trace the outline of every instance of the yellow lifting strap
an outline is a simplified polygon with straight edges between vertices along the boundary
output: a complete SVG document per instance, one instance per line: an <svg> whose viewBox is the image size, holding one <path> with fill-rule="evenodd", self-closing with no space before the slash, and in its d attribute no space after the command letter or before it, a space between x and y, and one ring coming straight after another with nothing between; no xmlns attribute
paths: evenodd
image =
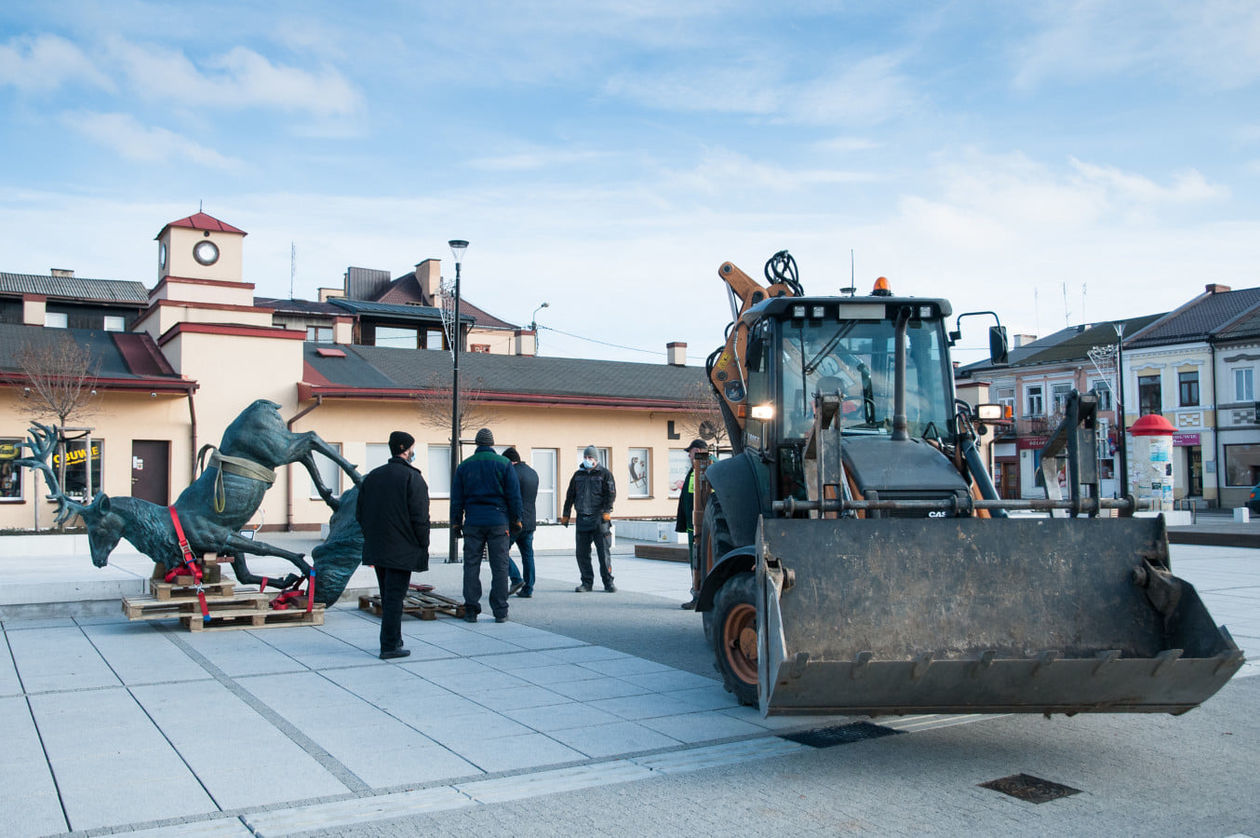
<svg viewBox="0 0 1260 838"><path fill-rule="evenodd" d="M206 468L217 468L218 472L215 479L214 490L214 508L216 513L222 513L226 506L226 497L222 477L224 471L262 481L270 485L276 481L276 471L247 459L221 454L215 445L205 444L198 453L198 467L203 473ZM207 451L211 452L208 461L203 464Z"/></svg>

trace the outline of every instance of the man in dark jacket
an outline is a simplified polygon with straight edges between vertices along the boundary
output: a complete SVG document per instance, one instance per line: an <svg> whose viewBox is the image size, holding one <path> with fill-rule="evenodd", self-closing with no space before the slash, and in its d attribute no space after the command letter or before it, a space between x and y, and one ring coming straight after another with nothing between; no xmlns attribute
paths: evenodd
<svg viewBox="0 0 1260 838"><path fill-rule="evenodd" d="M694 524L695 460L698 455L707 457L707 444L701 439L697 438L690 443L686 450L690 465L682 483L676 517L675 532L686 533L689 557L692 573L691 600L680 607L690 610L695 608L700 585L700 570L698 565L694 542Z"/></svg>
<svg viewBox="0 0 1260 838"><path fill-rule="evenodd" d="M535 580L535 566L532 542L536 526L536 500L539 483L539 477L536 471L521 461L519 454L513 446L504 451L504 455L512 465L520 485L522 504L521 530L516 534L512 541L520 551L524 576L510 559L509 572L512 582L509 592L523 598L531 598Z"/></svg>
<svg viewBox="0 0 1260 838"><path fill-rule="evenodd" d="M576 507L577 516L576 539L576 557L582 582L575 588L575 592L590 592L593 587L593 572L590 553L591 543L595 544L600 566L600 573L605 591L612 593L616 591L611 570L611 558L607 539L611 526L611 512L616 493L613 475L598 463L598 450L593 446L587 446L581 466L571 478L563 508L562 523L567 527L570 522L570 512Z"/></svg>
<svg viewBox="0 0 1260 838"><path fill-rule="evenodd" d="M405 431L391 432L388 443L391 459L365 476L360 488L356 516L364 535L363 563L374 567L380 591L382 615L379 657L384 660L409 656L410 650L403 648L400 621L412 571L428 571L430 526L428 487L420 471L409 465L414 458L414 438Z"/></svg>
<svg viewBox="0 0 1260 838"><path fill-rule="evenodd" d="M465 622L477 622L482 591L480 571L483 552L488 552L492 578L489 600L496 622L506 622L508 617L508 554L510 539L521 527L521 494L517 476L507 459L493 451L494 437L489 428L481 428L475 438L477 446L473 455L463 461L456 470L451 489L451 524L464 539L464 581L463 586Z"/></svg>

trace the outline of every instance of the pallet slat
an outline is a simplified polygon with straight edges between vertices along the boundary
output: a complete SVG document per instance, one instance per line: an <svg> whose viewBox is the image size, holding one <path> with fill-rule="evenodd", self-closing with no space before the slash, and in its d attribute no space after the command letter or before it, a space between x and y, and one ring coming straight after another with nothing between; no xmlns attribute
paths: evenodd
<svg viewBox="0 0 1260 838"><path fill-rule="evenodd" d="M404 599L403 612L424 620L434 620L439 613L459 618L464 616L465 610L463 602L429 591L419 591L411 590ZM376 616L380 616L382 611L380 595L360 595L359 600L359 609L370 611Z"/></svg>
<svg viewBox="0 0 1260 838"><path fill-rule="evenodd" d="M318 605L309 613L302 609L230 612L212 612L210 622L205 622L199 614L180 618L182 624L191 632L196 632L302 626L306 625L319 626L324 624L324 606Z"/></svg>

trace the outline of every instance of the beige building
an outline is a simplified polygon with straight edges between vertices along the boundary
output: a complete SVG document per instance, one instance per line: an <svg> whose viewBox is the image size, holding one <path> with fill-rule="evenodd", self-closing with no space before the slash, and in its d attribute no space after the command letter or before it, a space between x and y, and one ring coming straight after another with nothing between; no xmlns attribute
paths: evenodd
<svg viewBox="0 0 1260 838"><path fill-rule="evenodd" d="M391 430L406 429L417 438L417 462L431 486L433 520L447 519L451 357L442 323L440 262L424 259L413 272L392 280L384 272L350 268L342 289L322 289L320 301L259 299L245 276L245 232L200 212L164 226L158 236L158 273L151 289L138 282L78 279L68 270L41 276L0 273L0 530L48 527L55 509L31 474L10 464L31 420L30 359L67 338L89 352L94 371L84 416L70 419L67 490L85 496L100 491L168 503L194 478L196 453L206 443L217 444L227 424L256 399L271 399L294 432L314 430L365 473L388 458L384 442ZM618 482L614 518L665 518L674 515L677 483L686 469L685 449L699 421L694 397L704 378L702 369L685 366L685 344L671 345L668 364L646 364L535 357L533 333L498 319L465 301L461 305L460 389L472 397L463 407L471 422L489 424L501 446L513 445L540 474L539 519L557 520L567 484L585 446L594 443ZM268 529L316 528L331 515L300 465L282 468L253 523ZM320 457L321 474L341 491L350 485L330 461ZM464 427L464 456L479 423Z"/></svg>

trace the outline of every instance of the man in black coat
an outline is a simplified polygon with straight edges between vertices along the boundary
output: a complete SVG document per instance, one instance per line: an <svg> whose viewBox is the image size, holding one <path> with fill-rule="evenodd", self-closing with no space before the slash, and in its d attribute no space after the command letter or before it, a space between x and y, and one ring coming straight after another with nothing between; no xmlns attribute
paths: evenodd
<svg viewBox="0 0 1260 838"><path fill-rule="evenodd" d="M535 565L532 541L536 527L536 500L539 483L539 477L536 471L522 461L515 447L509 447L503 454L511 464L516 473L520 487L522 502L521 529L512 540L520 552L524 572L522 577L513 562L509 562L509 575L512 580L512 586L509 590L509 595L513 593L522 598L531 598L535 580Z"/></svg>
<svg viewBox="0 0 1260 838"><path fill-rule="evenodd" d="M379 657L384 660L409 656L410 650L404 648L401 632L403 606L413 571L428 571L430 526L428 487L420 471L410 465L414 458L414 438L404 431L393 431L389 438L390 459L365 477L360 487L356 515L364 535L363 563L374 567L380 591L382 614Z"/></svg>
<svg viewBox="0 0 1260 838"><path fill-rule="evenodd" d="M616 591L611 568L610 552L607 538L611 527L611 512L616 494L614 476L598 462L598 452L594 446L588 446L584 451L582 464L570 480L561 521L566 528L570 522L570 511L577 509L576 555L581 581L575 592L590 592L593 587L593 571L590 554L591 544L595 544L604 591L612 593Z"/></svg>

